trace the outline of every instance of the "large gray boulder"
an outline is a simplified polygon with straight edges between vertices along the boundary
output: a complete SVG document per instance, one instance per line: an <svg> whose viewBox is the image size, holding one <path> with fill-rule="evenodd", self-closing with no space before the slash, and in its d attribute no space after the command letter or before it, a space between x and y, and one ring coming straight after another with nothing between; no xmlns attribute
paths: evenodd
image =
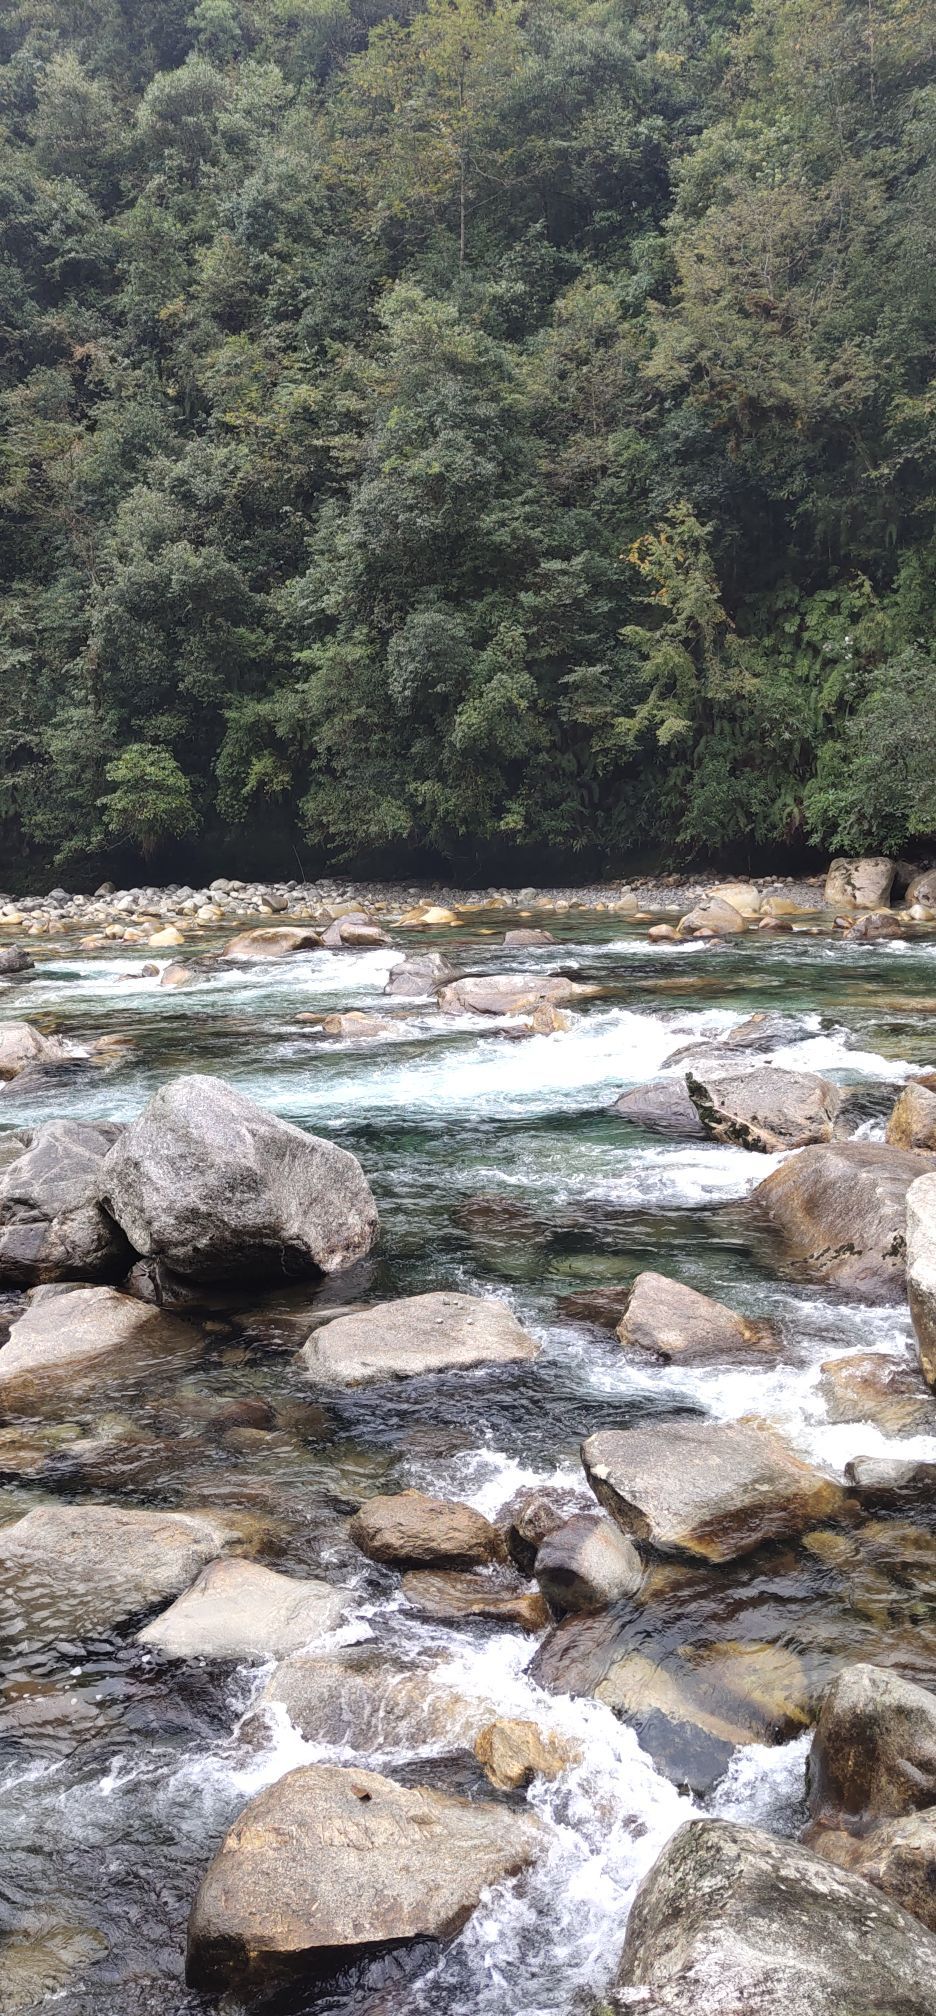
<svg viewBox="0 0 936 2016"><path fill-rule="evenodd" d="M893 1817L936 1804L936 1695L890 1670L859 1663L841 1671L823 1696L807 1767L807 1792L811 1816L826 1827Z"/></svg>
<svg viewBox="0 0 936 2016"><path fill-rule="evenodd" d="M35 1289L24 1312L11 1324L8 1340L0 1349L0 1397L5 1407L26 1402L91 1373L120 1371L149 1362L178 1365L201 1354L201 1336L191 1325L107 1286L55 1286Z"/></svg>
<svg viewBox="0 0 936 2016"><path fill-rule="evenodd" d="M929 1385L936 1389L936 1170L910 1183L906 1198L907 1289L922 1371Z"/></svg>
<svg viewBox="0 0 936 2016"><path fill-rule="evenodd" d="M302 1357L309 1376L319 1385L355 1387L439 1371L471 1369L482 1365L525 1362L536 1357L538 1346L502 1301L456 1293L430 1293L372 1306L324 1324L311 1335L303 1348Z"/></svg>
<svg viewBox="0 0 936 2016"><path fill-rule="evenodd" d="M893 1148L882 1143L850 1141L807 1147L774 1170L753 1192L753 1203L779 1231L792 1258L814 1277L873 1302L899 1300L904 1288L907 1230L907 1192L918 1177L936 1170L936 1157Z"/></svg>
<svg viewBox="0 0 936 2016"><path fill-rule="evenodd" d="M219 1079L189 1075L171 1081L159 1091L106 1157L100 1175L100 1199L140 1255L162 1261L176 1274L201 1281L334 1272L365 1256L377 1235L377 1208L360 1164L351 1153L283 1121Z"/></svg>
<svg viewBox="0 0 936 2016"><path fill-rule="evenodd" d="M0 1174L0 1283L25 1287L60 1280L97 1280L116 1277L131 1264L133 1256L125 1236L98 1201L101 1167L121 1130L108 1124L57 1120L41 1125Z"/></svg>
<svg viewBox="0 0 936 2016"><path fill-rule="evenodd" d="M859 1877L837 1869L802 1846L735 1823L703 1818L689 1822L672 1838L637 1891L615 1987L640 2016L932 2016L936 1941L918 1922Z"/></svg>
<svg viewBox="0 0 936 2016"><path fill-rule="evenodd" d="M384 989L384 994L407 998L418 998L434 996L439 988L454 978L455 969L444 956L435 952L408 954L391 972Z"/></svg>
<svg viewBox="0 0 936 2016"><path fill-rule="evenodd" d="M96 1504L44 1504L0 1529L0 1617L17 1635L42 1644L61 1637L84 1636L109 1629L135 1614L180 1595L209 1560L249 1543L258 1523L244 1516L212 1510L148 1511Z"/></svg>
<svg viewBox="0 0 936 2016"><path fill-rule="evenodd" d="M638 1275L633 1282L627 1307L617 1326L617 1337L626 1351L646 1355L660 1362L699 1363L737 1360L777 1353L777 1336L772 1324L748 1320L719 1302L671 1278L649 1270Z"/></svg>
<svg viewBox="0 0 936 2016"><path fill-rule="evenodd" d="M690 1096L684 1077L670 1077L660 1076L635 1087L619 1096L608 1110L623 1121L651 1132L674 1136L680 1139L705 1139L705 1130Z"/></svg>
<svg viewBox="0 0 936 2016"><path fill-rule="evenodd" d="M930 868L913 877L906 889L904 900L908 907L917 904L936 907L936 868Z"/></svg>
<svg viewBox="0 0 936 2016"><path fill-rule="evenodd" d="M306 1978L329 1974L352 1960L370 1957L380 1946L451 1938L464 1926L488 1886L516 1874L536 1858L549 1840L545 1828L533 1816L490 1803L456 1798L422 1787L404 1787L371 1771L314 1765L289 1772L251 1802L230 1829L199 1887L189 1922L186 1974L189 1985L206 1993L252 1993L294 1969Z"/></svg>
<svg viewBox="0 0 936 2016"><path fill-rule="evenodd" d="M636 1592L643 1578L643 1565L634 1544L609 1520L593 1513L575 1515L545 1537L536 1554L535 1576L540 1589L554 1615L601 1609Z"/></svg>
<svg viewBox="0 0 936 2016"><path fill-rule="evenodd" d="M466 977L443 987L439 994L439 1005L443 1013L458 1015L467 1013L514 1016L536 1010L546 1004L554 1007L572 1003L589 995L593 990L564 976L532 973L528 974L495 974Z"/></svg>
<svg viewBox="0 0 936 2016"><path fill-rule="evenodd" d="M225 960L249 963L283 958L299 952L307 952L320 946L323 942L321 932L311 927L282 925L251 929L239 934L229 941L221 955Z"/></svg>
<svg viewBox="0 0 936 2016"><path fill-rule="evenodd" d="M377 923L364 912L348 912L333 920L324 933L322 940L323 945L329 950L352 949L372 949L390 945L392 941Z"/></svg>
<svg viewBox="0 0 936 2016"><path fill-rule="evenodd" d="M582 1446L582 1459L588 1481L598 1500L627 1534L656 1552L717 1562L733 1560L774 1539L794 1537L811 1525L841 1513L844 1501L840 1486L802 1460L777 1434L751 1423L676 1420L623 1431L611 1430L592 1435Z"/></svg>
<svg viewBox="0 0 936 2016"><path fill-rule="evenodd" d="M58 1065L68 1061L74 1054L61 1039L45 1036L26 1021L8 1021L0 1024L0 1081L10 1080L24 1072Z"/></svg>
<svg viewBox="0 0 936 2016"><path fill-rule="evenodd" d="M832 861L826 876L824 899L825 908L837 910L861 909L874 910L886 906L890 900L896 869L896 862L887 857L867 857L855 859L840 858Z"/></svg>
<svg viewBox="0 0 936 2016"><path fill-rule="evenodd" d="M289 1577L242 1558L219 1558L209 1563L189 1589L138 1634L138 1642L175 1659L203 1658L220 1660L259 1661L273 1657L280 1659L337 1629L351 1605L348 1593L322 1580Z"/></svg>
<svg viewBox="0 0 936 2016"><path fill-rule="evenodd" d="M812 1073L799 1073L766 1066L728 1076L686 1071L687 1090L708 1137L746 1149L768 1153L831 1140L843 1097L836 1086Z"/></svg>

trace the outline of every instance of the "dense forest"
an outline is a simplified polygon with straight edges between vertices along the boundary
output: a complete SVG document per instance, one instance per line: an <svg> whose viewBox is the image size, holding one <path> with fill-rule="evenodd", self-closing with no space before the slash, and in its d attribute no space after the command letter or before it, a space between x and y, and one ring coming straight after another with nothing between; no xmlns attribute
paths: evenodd
<svg viewBox="0 0 936 2016"><path fill-rule="evenodd" d="M801 859L809 848L912 850L936 834L936 374L936 14L921 0L195 0L8 0L0 20L0 793L3 879L206 852L219 869L262 858L401 869L564 866Z"/></svg>

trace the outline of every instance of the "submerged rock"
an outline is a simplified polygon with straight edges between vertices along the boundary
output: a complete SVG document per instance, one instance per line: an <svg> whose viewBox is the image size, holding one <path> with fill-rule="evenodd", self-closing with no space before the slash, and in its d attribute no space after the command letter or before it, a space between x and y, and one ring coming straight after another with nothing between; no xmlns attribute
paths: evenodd
<svg viewBox="0 0 936 2016"><path fill-rule="evenodd" d="M355 1156L264 1111L244 1094L214 1078L187 1075L165 1084L105 1158L100 1175L100 1199L140 1255L163 1261L176 1274L202 1281L255 1277L259 1274L333 1273L368 1253L377 1235L377 1208L363 1172Z"/></svg>
<svg viewBox="0 0 936 2016"><path fill-rule="evenodd" d="M704 1139L705 1131L689 1092L684 1077L658 1077L621 1094L608 1110L618 1118L649 1131L673 1136L682 1139Z"/></svg>
<svg viewBox="0 0 936 2016"><path fill-rule="evenodd" d="M456 1622L475 1617L493 1620L534 1632L544 1629L550 1620L549 1611L541 1593L527 1589L504 1573L496 1576L468 1573L415 1570L403 1576L401 1588L408 1604L422 1616L442 1621Z"/></svg>
<svg viewBox="0 0 936 2016"><path fill-rule="evenodd" d="M715 1561L733 1560L771 1540L793 1536L820 1520L837 1515L844 1503L841 1487L800 1459L777 1434L752 1424L677 1420L624 1431L605 1431L592 1436L582 1446L582 1462L594 1494L626 1533L658 1552Z"/></svg>
<svg viewBox="0 0 936 2016"><path fill-rule="evenodd" d="M805 1848L739 1824L706 1818L689 1821L672 1837L636 1893L615 1989L646 2016L778 2016L915 2016L931 2016L936 1940L915 1920L857 1876L836 1869Z"/></svg>
<svg viewBox="0 0 936 2016"><path fill-rule="evenodd" d="M0 1177L0 1282L24 1286L66 1280L113 1278L128 1268L133 1256L123 1233L97 1201L101 1168L120 1131L105 1124L57 1120L41 1125L5 1166Z"/></svg>
<svg viewBox="0 0 936 2016"><path fill-rule="evenodd" d="M816 1853L843 1869L853 1871L885 1893L896 1904L920 1920L931 1931L936 1931L936 1812L931 1810L877 1823L862 1837L840 1831L819 1834L812 1844Z"/></svg>
<svg viewBox="0 0 936 2016"><path fill-rule="evenodd" d="M563 975L533 974L497 974L466 977L443 987L439 995L439 1007L446 1014L517 1015L534 1011L542 1005L561 1006L589 996L593 990Z"/></svg>
<svg viewBox="0 0 936 2016"><path fill-rule="evenodd" d="M411 1566L448 1564L460 1567L478 1565L502 1558L505 1550L501 1536L493 1524L468 1505L433 1497L412 1489L402 1493L369 1499L351 1521L349 1532L353 1542L370 1558L378 1562Z"/></svg>
<svg viewBox="0 0 936 2016"><path fill-rule="evenodd" d="M936 1389L936 1173L929 1173L912 1182L907 1192L906 1236L907 1240L907 1288L912 1320L916 1335L921 1368L929 1386Z"/></svg>
<svg viewBox="0 0 936 2016"><path fill-rule="evenodd" d="M211 1561L194 1582L171 1606L138 1634L138 1642L176 1659L201 1658L242 1661L281 1658L336 1629L346 1615L351 1601L348 1593L324 1581L278 1574L256 1563L238 1558L222 1558Z"/></svg>
<svg viewBox="0 0 936 2016"><path fill-rule="evenodd" d="M887 1124L886 1137L888 1144L902 1149L932 1151L936 1150L936 1094L917 1082L911 1081L904 1088L894 1107Z"/></svg>
<svg viewBox="0 0 936 2016"><path fill-rule="evenodd" d="M6 1406L41 1396L42 1391L99 1368L104 1374L116 1364L122 1372L131 1363L145 1363L148 1358L176 1360L200 1355L201 1337L190 1325L152 1309L133 1297L104 1286L38 1288L30 1295L26 1309L11 1325L8 1342L0 1348L0 1394Z"/></svg>
<svg viewBox="0 0 936 2016"><path fill-rule="evenodd" d="M533 1721L507 1718L489 1723L479 1734L474 1745L474 1753L490 1783L499 1791L525 1790L537 1776L552 1781L582 1761L582 1753L579 1747L550 1732L543 1732Z"/></svg>
<svg viewBox="0 0 936 2016"><path fill-rule="evenodd" d="M898 1300L903 1290L907 1240L907 1195L911 1184L928 1170L936 1170L936 1160L879 1143L850 1141L806 1148L774 1170L754 1192L753 1202L779 1230L792 1257L815 1277L874 1301Z"/></svg>
<svg viewBox="0 0 936 2016"><path fill-rule="evenodd" d="M142 1611L179 1595L209 1561L230 1549L244 1548L258 1527L243 1515L201 1510L179 1511L125 1509L119 1506L50 1504L38 1506L17 1521L0 1528L0 1614L11 1608L32 1642L47 1642L59 1637L84 1636L109 1628Z"/></svg>
<svg viewBox="0 0 936 2016"><path fill-rule="evenodd" d="M632 1283L627 1306L617 1327L617 1336L625 1350L647 1354L662 1362L699 1363L755 1357L764 1353L776 1354L778 1338L772 1324L747 1320L719 1302L667 1276L645 1270Z"/></svg>
<svg viewBox="0 0 936 2016"><path fill-rule="evenodd" d="M824 906L831 910L854 909L875 910L889 903L896 870L896 863L888 857L865 857L856 859L839 858L832 862L827 873L824 892Z"/></svg>
<svg viewBox="0 0 936 2016"><path fill-rule="evenodd" d="M505 1303L491 1298L440 1292L410 1297L374 1306L322 1325L307 1341L301 1353L308 1373L317 1383L330 1386L358 1386L438 1371L533 1360L539 1350L535 1340L524 1331Z"/></svg>
<svg viewBox="0 0 936 2016"><path fill-rule="evenodd" d="M599 1609L635 1592L642 1580L643 1567L635 1546L607 1519L592 1513L577 1514L545 1536L535 1555L535 1579L553 1614Z"/></svg>
<svg viewBox="0 0 936 2016"><path fill-rule="evenodd" d="M431 1667L407 1666L388 1662L384 1649L361 1645L333 1655L295 1653L281 1661L255 1704L256 1713L283 1711L304 1740L349 1747L363 1755L388 1751L413 1751L428 1745L452 1752L472 1747L476 1733L494 1714L490 1701L462 1696Z"/></svg>
<svg viewBox="0 0 936 2016"><path fill-rule="evenodd" d="M892 1671L867 1663L847 1667L830 1685L823 1698L807 1765L807 1797L812 1817L828 1828L901 1815L936 1803L936 1695Z"/></svg>
<svg viewBox="0 0 936 2016"><path fill-rule="evenodd" d="M370 1957L381 1946L452 1938L467 1921L488 1886L520 1871L537 1857L549 1839L540 1821L495 1804L456 1798L422 1787L405 1787L369 1771L316 1765L291 1771L252 1801L231 1828L200 1885L189 1923L185 1978L202 1993L253 1992L295 1970L305 1978L331 1974L350 1960Z"/></svg>
<svg viewBox="0 0 936 2016"><path fill-rule="evenodd" d="M708 1076L699 1066L698 1074L686 1071L687 1090L708 1137L749 1150L768 1153L830 1141L843 1096L835 1086L813 1073L798 1073L766 1066L731 1076Z"/></svg>

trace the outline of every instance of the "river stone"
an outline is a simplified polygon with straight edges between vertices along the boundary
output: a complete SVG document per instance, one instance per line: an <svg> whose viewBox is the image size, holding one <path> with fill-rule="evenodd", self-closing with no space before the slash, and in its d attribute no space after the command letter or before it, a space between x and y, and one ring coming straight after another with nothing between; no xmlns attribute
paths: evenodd
<svg viewBox="0 0 936 2016"><path fill-rule="evenodd" d="M776 1354L777 1338L772 1324L749 1321L718 1301L666 1276L647 1270L635 1277L627 1307L617 1327L617 1336L625 1350L649 1355L661 1362L700 1363L751 1357L766 1352Z"/></svg>
<svg viewBox="0 0 936 2016"><path fill-rule="evenodd" d="M874 910L860 915L845 933L845 941L860 942L872 942L888 939L903 939L907 937L906 919L888 910Z"/></svg>
<svg viewBox="0 0 936 2016"><path fill-rule="evenodd" d="M281 1661L255 1704L256 1715L282 1711L305 1741L348 1747L362 1754L409 1751L427 1747L449 1753L471 1747L480 1728L491 1720L494 1710L489 1700L461 1696L446 1679L439 1679L434 1668L389 1663L383 1649L359 1645L332 1656L299 1652Z"/></svg>
<svg viewBox="0 0 936 2016"><path fill-rule="evenodd" d="M515 1791L527 1788L537 1776L552 1781L582 1761L582 1751L578 1746L551 1732L543 1732L535 1722L523 1719L503 1718L487 1724L480 1732L474 1744L474 1753L490 1783L499 1791Z"/></svg>
<svg viewBox="0 0 936 2016"><path fill-rule="evenodd" d="M373 1016L357 1009L325 1015L320 1025L322 1034L328 1037L354 1041L370 1041L398 1033L399 1025L389 1018Z"/></svg>
<svg viewBox="0 0 936 2016"><path fill-rule="evenodd" d="M896 1438L936 1432L936 1409L916 1367L907 1361L892 1358L878 1352L856 1353L822 1363L819 1391L831 1423L872 1422L886 1436Z"/></svg>
<svg viewBox="0 0 936 2016"><path fill-rule="evenodd" d="M425 1617L440 1621L457 1622L478 1617L515 1625L532 1632L543 1630L551 1619L547 1606L539 1591L529 1591L507 1575L493 1576L472 1573L417 1570L404 1574L401 1584L402 1593L410 1607Z"/></svg>
<svg viewBox="0 0 936 2016"><path fill-rule="evenodd" d="M529 974L497 974L466 977L443 987L439 994L439 1007L446 1014L517 1015L533 1011L545 1004L554 1006L568 1004L591 994L592 989L563 976L533 973Z"/></svg>
<svg viewBox="0 0 936 2016"><path fill-rule="evenodd" d="M853 1871L885 1893L895 1903L921 1921L931 1931L936 1931L936 1812L924 1811L877 1823L860 1838L842 1830L819 1834L811 1843L816 1853L841 1868Z"/></svg>
<svg viewBox="0 0 936 2016"><path fill-rule="evenodd" d="M336 1629L349 1611L349 1594L321 1580L295 1578L272 1571L255 1562L233 1557L213 1560L175 1603L138 1634L138 1642L156 1649L171 1658L258 1661L272 1657L281 1658Z"/></svg>
<svg viewBox="0 0 936 2016"><path fill-rule="evenodd" d="M591 1501L584 1492L573 1486L523 1486L497 1513L497 1522L509 1556L522 1575L532 1577L538 1551L544 1540L578 1512L591 1510Z"/></svg>
<svg viewBox="0 0 936 2016"><path fill-rule="evenodd" d="M535 1578L553 1614L600 1609L634 1593L640 1586L644 1570L636 1548L610 1521L596 1514L577 1514L545 1537L535 1556Z"/></svg>
<svg viewBox="0 0 936 2016"><path fill-rule="evenodd" d="M718 897L710 896L704 898L679 920L678 930L679 936L692 936L699 932L720 936L743 933L749 927L746 918L731 904Z"/></svg>
<svg viewBox="0 0 936 2016"><path fill-rule="evenodd" d="M792 1258L819 1279L878 1303L899 1299L903 1292L907 1235L907 1192L923 1173L936 1170L936 1159L878 1143L849 1141L805 1148L772 1172L754 1191L753 1202L781 1232Z"/></svg>
<svg viewBox="0 0 936 2016"><path fill-rule="evenodd" d="M351 1540L370 1558L378 1562L410 1566L423 1565L475 1566L503 1557L505 1549L497 1528L481 1514L465 1504L433 1497L415 1489L401 1493L375 1497L366 1502L352 1520L349 1529Z"/></svg>
<svg viewBox="0 0 936 2016"><path fill-rule="evenodd" d="M921 1176L908 1188L906 1226L907 1248L907 1290L922 1372L930 1387L936 1388L936 1174L932 1172Z"/></svg>
<svg viewBox="0 0 936 2016"><path fill-rule="evenodd" d="M228 1550L243 1547L257 1525L241 1515L199 1509L189 1511L141 1510L94 1504L49 1504L38 1506L13 1523L0 1527L0 1617L13 1605L34 1641L43 1642L72 1635L84 1638L180 1594L208 1562Z"/></svg>
<svg viewBox="0 0 936 2016"><path fill-rule="evenodd" d="M522 1328L504 1302L490 1298L443 1292L423 1294L376 1305L321 1326L307 1341L301 1352L308 1374L317 1383L330 1386L360 1386L437 1371L474 1368L481 1365L530 1361L537 1355L538 1345Z"/></svg>
<svg viewBox="0 0 936 2016"><path fill-rule="evenodd" d="M60 1039L46 1037L26 1021L11 1021L0 1024L0 1081L13 1079L25 1070L45 1067L69 1061L71 1053Z"/></svg>
<svg viewBox="0 0 936 2016"><path fill-rule="evenodd" d="M683 1077L675 1077L658 1077L621 1094L608 1110L617 1117L648 1131L670 1135L683 1139L705 1139L705 1131Z"/></svg>
<svg viewBox="0 0 936 2016"><path fill-rule="evenodd" d="M802 1846L737 1823L707 1818L688 1821L670 1840L636 1893L615 1986L616 1993L643 2016L932 2016L936 1938L857 1875L838 1870Z"/></svg>
<svg viewBox="0 0 936 2016"><path fill-rule="evenodd" d="M130 1357L138 1364L149 1356L158 1361L201 1355L201 1339L194 1327L107 1286L38 1287L30 1296L26 1309L11 1325L8 1341L0 1349L0 1393L6 1406L16 1397L27 1398L36 1390L94 1369L125 1369Z"/></svg>
<svg viewBox="0 0 936 2016"><path fill-rule="evenodd" d="M5 1165L0 1176L0 1282L24 1287L57 1280L112 1278L128 1268L133 1256L124 1235L96 1200L103 1160L119 1135L119 1129L108 1125L62 1120L44 1123Z"/></svg>
<svg viewBox="0 0 936 2016"><path fill-rule="evenodd" d="M525 949L533 947L547 946L556 943L554 934L541 927L517 927L506 931L502 941L505 949Z"/></svg>
<svg viewBox="0 0 936 2016"><path fill-rule="evenodd" d="M208 1993L251 1993L295 1969L306 1978L330 1973L385 1946L454 1937L471 1915L486 1888L526 1868L545 1847L549 1836L532 1814L512 1812L502 1805L453 1797L424 1787L403 1786L369 1771L315 1765L293 1770L252 1800L226 1835L199 1888L189 1922L185 1978L190 1986Z"/></svg>
<svg viewBox="0 0 936 2016"><path fill-rule="evenodd" d="M610 1285L608 1287L577 1291L558 1297L556 1305L558 1313L564 1318L590 1323L609 1330L615 1330L627 1309L630 1297L630 1288Z"/></svg>
<svg viewBox="0 0 936 2016"><path fill-rule="evenodd" d="M386 995L418 998L434 996L438 989L454 978L455 969L443 955L435 952L411 954L392 970L384 989Z"/></svg>
<svg viewBox="0 0 936 2016"><path fill-rule="evenodd" d="M897 1101L887 1123L886 1139L889 1144L902 1149L931 1151L936 1150L936 1094L917 1082L910 1081L906 1086Z"/></svg>
<svg viewBox="0 0 936 2016"><path fill-rule="evenodd" d="M609 1430L590 1436L581 1449L587 1479L598 1500L627 1534L658 1552L712 1561L730 1561L772 1540L792 1537L841 1510L845 1499L839 1486L807 1464L775 1433L752 1423L675 1420L622 1431Z"/></svg>
<svg viewBox="0 0 936 2016"><path fill-rule="evenodd" d="M886 857L869 857L857 859L836 859L831 864L826 877L824 895L824 906L830 910L855 909L874 910L889 904L897 863Z"/></svg>
<svg viewBox="0 0 936 2016"><path fill-rule="evenodd" d="M591 1689L595 1697L636 1728L643 1746L654 1754L660 1732L651 1726L657 1717L675 1729L691 1726L730 1749L752 1742L769 1745L781 1744L800 1734L810 1721L809 1691L803 1666L796 1654L781 1644L753 1641L716 1642L682 1646L662 1656L630 1651L613 1660L603 1678Z"/></svg>
<svg viewBox="0 0 936 2016"><path fill-rule="evenodd" d="M714 886L709 893L708 900L726 903L738 912L741 916L749 919L759 917L761 910L761 895L756 885L750 882L735 881Z"/></svg>
<svg viewBox="0 0 936 2016"><path fill-rule="evenodd" d="M792 1043L802 1038L804 1031L804 1020L778 1011L756 1011L727 1033L718 1038L718 1048L730 1051L762 1052Z"/></svg>
<svg viewBox="0 0 936 2016"><path fill-rule="evenodd" d="M174 1273L202 1281L317 1272L331 1274L368 1253L377 1234L377 1206L355 1156L268 1113L242 1093L216 1079L195 1075L176 1078L160 1089L106 1157L101 1170L100 1199L141 1256L163 1260Z"/></svg>
<svg viewBox="0 0 936 2016"><path fill-rule="evenodd" d="M858 1496L862 1505L870 1509L897 1509L918 1504L920 1509L936 1508L936 1463L907 1459L899 1459L865 1456L854 1459L845 1464L845 1482Z"/></svg>
<svg viewBox="0 0 936 2016"><path fill-rule="evenodd" d="M686 1073L687 1090L708 1137L752 1151L770 1153L830 1140L843 1099L839 1089L817 1075L765 1066L731 1076Z"/></svg>
<svg viewBox="0 0 936 2016"><path fill-rule="evenodd" d="M374 920L362 912L348 912L334 919L325 932L321 942L328 950L353 949L369 949L389 946L392 942L389 937Z"/></svg>
<svg viewBox="0 0 936 2016"><path fill-rule="evenodd" d="M936 907L936 868L932 868L914 876L906 888L904 900L907 905L921 904L930 907Z"/></svg>
<svg viewBox="0 0 936 2016"><path fill-rule="evenodd" d="M320 947L323 941L321 932L310 927L281 925L253 929L240 933L228 942L221 955L223 959L249 962L283 958L298 952L304 952Z"/></svg>
<svg viewBox="0 0 936 2016"><path fill-rule="evenodd" d="M35 968L35 962L25 949L17 944L0 947L0 976L17 975Z"/></svg>
<svg viewBox="0 0 936 2016"><path fill-rule="evenodd" d="M856 1663L839 1674L824 1693L807 1765L807 1794L810 1814L824 1826L836 1827L855 1821L865 1824L936 1804L936 1695L886 1668Z"/></svg>

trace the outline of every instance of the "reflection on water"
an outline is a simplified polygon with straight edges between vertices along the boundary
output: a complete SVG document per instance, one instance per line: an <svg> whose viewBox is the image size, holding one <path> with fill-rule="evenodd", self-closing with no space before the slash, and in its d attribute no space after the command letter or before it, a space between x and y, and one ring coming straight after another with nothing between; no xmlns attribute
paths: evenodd
<svg viewBox="0 0 936 2016"><path fill-rule="evenodd" d="M829 1423L820 1389L821 1363L851 1350L907 1353L907 1312L845 1304L788 1276L744 1199L776 1159L639 1133L606 1112L621 1089L664 1071L674 1050L715 1040L756 1009L781 1009L802 1027L776 1058L862 1088L864 1129L877 1134L894 1089L912 1069L933 1065L936 947L855 947L801 935L650 948L637 930L572 914L556 925L559 946L505 956L490 933L495 917L444 939L461 971L556 965L600 989L565 1034L513 1042L475 1018L437 1018L417 1000L385 1041L327 1041L298 1014L347 1007L381 1009L393 952L310 954L243 970L205 962L204 977L180 994L139 976L144 955L53 956L3 1007L75 1038L122 1038L108 1058L55 1082L0 1091L0 1127L30 1126L53 1115L127 1117L173 1072L214 1071L297 1123L337 1135L360 1156L380 1200L381 1253L349 1283L214 1300L181 1355L159 1350L0 1425L0 1517L55 1497L237 1510L256 1518L260 1558L350 1586L355 1616L345 1631L391 1661L436 1668L457 1690L575 1738L582 1764L530 1795L556 1828L550 1857L522 1886L494 1893L453 1947L412 1977L398 1967L323 2006L385 2015L530 2016L567 2011L607 1984L634 1884L693 1800L781 1829L797 1825L809 1702L841 1656L894 1660L925 1678L936 1667L936 1540L891 1521L812 1535L735 1571L660 1570L640 1599L600 1619L565 1625L541 1651L524 1634L419 1621L401 1602L396 1576L365 1561L347 1539L347 1514L370 1493L419 1485L495 1511L521 1483L578 1479L578 1442L600 1428L689 1413L769 1416L807 1453L840 1469L852 1455L895 1452L936 1458L936 1439L919 1435L894 1445L874 1423ZM28 1588L0 1589L0 1920L4 2012L61 2007L74 2016L190 2016L207 2006L182 1985L185 1922L196 1883L224 1827L252 1793L300 1760L355 1758L347 1744L306 1743L281 1716L247 1739L238 1726L264 1675L157 1663L133 1643L134 1627L96 1637L31 1601ZM296 1352L311 1327L341 1302L433 1287L500 1293L543 1343L536 1363L318 1396L301 1375ZM621 1284L649 1265L780 1324L779 1362L699 1369L648 1366L623 1357L610 1330L568 1318L559 1305L573 1291ZM470 1755L451 1761L416 1734L379 1764L417 1780L488 1791ZM682 1700L700 1745L683 1771L693 1795L670 1782L650 1675Z"/></svg>

